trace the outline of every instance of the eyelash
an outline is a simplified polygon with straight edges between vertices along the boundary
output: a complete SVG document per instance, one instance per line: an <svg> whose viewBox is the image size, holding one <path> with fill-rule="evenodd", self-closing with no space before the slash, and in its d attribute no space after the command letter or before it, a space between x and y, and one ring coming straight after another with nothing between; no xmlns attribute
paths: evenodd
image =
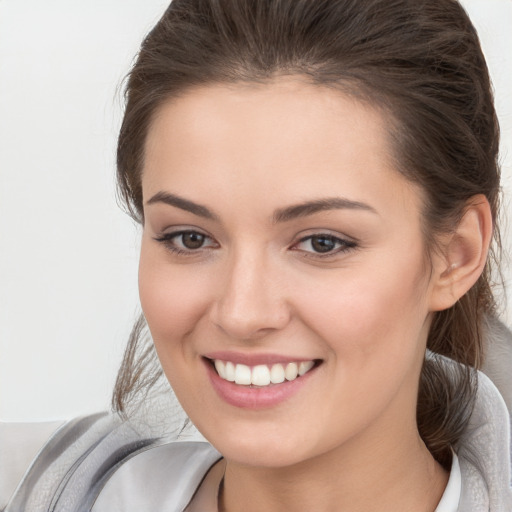
<svg viewBox="0 0 512 512"><path fill-rule="evenodd" d="M291 246L291 250L302 251L296 247L301 244L315 239L320 239L327 240L340 247L323 253L319 252L302 250L304 256L309 258L322 259L331 257L355 249L358 245L355 241L343 239L328 233L320 233L309 235L302 238ZM153 239L164 245L168 250L174 254L184 256L196 256L200 251L211 248L203 245L195 249L184 249L176 246L174 240L185 235L197 235L204 238L204 241L212 240L212 238L201 232L193 230L181 230L176 232L166 233ZM215 249L218 245L212 244Z"/></svg>
<svg viewBox="0 0 512 512"><path fill-rule="evenodd" d="M161 243L171 252L178 255L189 256L195 255L200 251L205 249L209 247L202 246L196 249L184 249L176 246L174 240L175 239L181 236L181 237L188 234L191 235L197 235L203 237L205 241L208 240L212 240L212 238L205 234L201 232L193 230L181 230L176 232L166 233L158 237L153 238L158 242Z"/></svg>
<svg viewBox="0 0 512 512"><path fill-rule="evenodd" d="M328 233L320 233L322 232L309 235L302 238L296 243L292 247L293 250L300 251L295 247L309 240L311 244L314 238L319 239L328 240L336 245L339 245L339 247L324 253L312 251L303 251L305 257L309 257L317 259L320 258L329 258L349 251L357 248L358 244L354 241L341 238Z"/></svg>

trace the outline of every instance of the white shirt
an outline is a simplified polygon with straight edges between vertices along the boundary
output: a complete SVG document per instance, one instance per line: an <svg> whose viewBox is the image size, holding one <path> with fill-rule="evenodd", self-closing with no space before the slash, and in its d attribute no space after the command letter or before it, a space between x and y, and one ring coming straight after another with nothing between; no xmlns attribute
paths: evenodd
<svg viewBox="0 0 512 512"><path fill-rule="evenodd" d="M457 512L461 494L461 472L459 462L457 455L453 453L451 470L449 480L440 502L434 512Z"/></svg>

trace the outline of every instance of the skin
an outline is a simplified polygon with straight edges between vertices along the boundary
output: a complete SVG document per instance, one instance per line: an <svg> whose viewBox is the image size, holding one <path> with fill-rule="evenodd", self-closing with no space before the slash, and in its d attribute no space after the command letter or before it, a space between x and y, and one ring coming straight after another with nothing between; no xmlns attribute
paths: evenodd
<svg viewBox="0 0 512 512"><path fill-rule="evenodd" d="M139 274L140 300L165 373L185 411L204 436L226 457L226 468L221 510L368 511L434 511L447 483L447 474L433 459L418 434L415 416L418 381L433 311L450 306L460 293L449 270L449 255L466 255L463 244L428 259L421 229L422 193L394 170L386 130L386 119L377 111L331 89L324 89L292 76L261 85L207 86L191 90L161 106L148 134L142 180L145 216ZM297 393L277 406L258 410L245 409L225 403L212 388L204 365L203 355L220 349L252 354L279 354L322 361ZM276 222L276 213L292 205L334 197L363 204L366 208L333 208ZM323 233L342 239L328 257L321 257L305 237ZM199 249L186 249L180 236L161 241L161 236L183 230L195 231L207 236ZM208 209L213 219L196 209L195 213L154 198L158 193L173 194ZM478 214L469 219L469 232L482 221ZM176 246L186 253L172 252Z"/></svg>

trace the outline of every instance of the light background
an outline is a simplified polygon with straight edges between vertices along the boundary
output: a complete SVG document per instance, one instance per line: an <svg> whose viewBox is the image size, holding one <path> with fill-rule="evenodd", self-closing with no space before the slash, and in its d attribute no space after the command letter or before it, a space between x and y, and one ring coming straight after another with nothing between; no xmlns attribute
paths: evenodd
<svg viewBox="0 0 512 512"><path fill-rule="evenodd" d="M168 0L0 0L0 419L10 421L28 421L65 418L107 408L115 376L131 325L138 311L137 276L138 229L116 205L114 178L115 140L121 116L121 83L141 40L164 10ZM512 0L464 0L465 5L479 31L494 81L503 139L502 154L505 210L511 211L512 178ZM506 255L512 245L512 236L505 232ZM512 326L512 311L503 312L504 320ZM510 267L505 266L505 278L509 283L512 278Z"/></svg>

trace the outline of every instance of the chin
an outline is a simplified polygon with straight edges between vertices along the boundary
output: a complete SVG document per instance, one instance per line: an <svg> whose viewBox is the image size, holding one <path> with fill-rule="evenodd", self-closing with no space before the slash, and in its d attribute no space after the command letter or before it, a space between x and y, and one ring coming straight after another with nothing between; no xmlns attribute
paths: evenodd
<svg viewBox="0 0 512 512"><path fill-rule="evenodd" d="M210 427L207 432L202 432L205 438L229 461L246 466L277 468L290 466L301 462L314 456L313 451L313 442L305 443L303 436L294 436L281 427L272 424L269 430L259 428L245 429L239 428L237 432L226 428L220 432L219 423L214 432ZM312 448L308 451L308 443Z"/></svg>
<svg viewBox="0 0 512 512"><path fill-rule="evenodd" d="M228 460L237 464L245 466L271 468L277 469L292 466L310 458L305 454L298 452L297 447L294 449L282 449L276 450L273 443L269 445L264 442L251 446L246 443L235 444L231 443L222 451L218 448L222 455Z"/></svg>

